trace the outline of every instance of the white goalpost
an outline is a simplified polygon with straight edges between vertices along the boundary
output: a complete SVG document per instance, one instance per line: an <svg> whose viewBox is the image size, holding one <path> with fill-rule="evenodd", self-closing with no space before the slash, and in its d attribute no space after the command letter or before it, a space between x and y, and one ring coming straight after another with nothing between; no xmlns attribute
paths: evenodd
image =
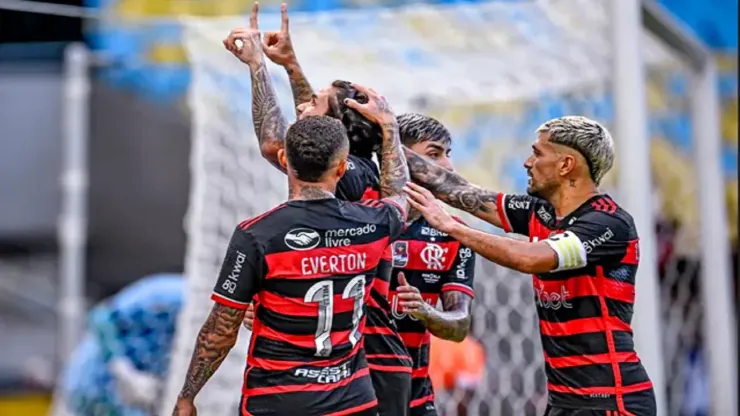
<svg viewBox="0 0 740 416"><path fill-rule="evenodd" d="M714 416L737 416L735 331L724 208L719 162L719 139L715 68L710 55L701 44L653 4L636 0L543 0L531 2L491 2L437 6L419 4L395 9L349 10L291 15L291 29L299 58L315 89L341 78L371 86L386 95L397 112L419 111L439 119L453 131L455 160L458 170L476 184L507 192L521 191L521 175L513 166L520 166L529 151L535 127L547 118L576 113L603 121L613 130L618 149L618 166L605 185L635 217L642 248L634 323L637 348L656 387L661 416L679 414L681 393L664 394L686 381L675 360L686 351L671 328L680 323L685 304L664 299L657 267L652 200L655 189L651 179L651 133L648 129L647 78L653 71L672 71L690 78L699 208L702 214L700 245L703 325L696 324L692 331L704 331ZM183 20L184 42L193 71L188 101L192 116L191 195L186 224L189 239L186 257L187 303L180 317L167 385L160 414L169 414L185 376L196 335L212 304L208 298L232 229L238 221L269 209L286 198L286 179L261 158L252 127L249 70L222 48L221 40L232 27L245 24L246 17ZM487 357L486 375L469 406L474 414L509 415L540 415L546 403L543 365L530 279L481 260L477 271L474 336L485 346ZM246 356L248 332L242 332L239 343L196 400L200 415L213 416L236 413ZM278 67L270 68L277 95L288 119L294 118L288 80ZM264 13L259 22L268 31L278 27L278 15ZM456 397L440 395L440 407L454 410Z"/></svg>

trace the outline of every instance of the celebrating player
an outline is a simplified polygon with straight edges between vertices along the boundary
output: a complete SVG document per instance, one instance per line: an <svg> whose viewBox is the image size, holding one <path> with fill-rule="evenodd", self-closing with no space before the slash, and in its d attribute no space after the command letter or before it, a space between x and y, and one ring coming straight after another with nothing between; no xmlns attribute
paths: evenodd
<svg viewBox="0 0 740 416"><path fill-rule="evenodd" d="M631 326L635 293L635 275L639 261L638 236L631 216L606 195L599 192L598 185L612 165L614 157L613 142L609 132L598 123L583 117L570 116L550 120L539 128L532 155L523 163L530 177L527 195L507 195L486 190L471 184L459 175L427 161L422 157L406 151L413 179L428 189L410 183L406 189L412 206L420 211L432 226L456 239L493 262L526 273L532 273L548 380L548 416L573 415L583 416L626 415L652 416L656 414L656 406L651 382L635 351ZM466 227L453 219L436 202L434 195L453 206L467 211L507 231L529 236L530 243L496 236Z"/></svg>
<svg viewBox="0 0 740 416"><path fill-rule="evenodd" d="M413 363L413 382L410 395L411 399L405 402L413 415L436 415L433 390L428 374L430 337L430 332L440 338L459 342L465 338L470 328L470 311L473 294L472 286L475 266L475 254L447 235L432 228L425 219L421 218L413 222L394 245L392 255L395 279L391 279L391 294L388 287L378 291L390 296L393 306L392 316L396 321ZM398 117L402 143L435 163L448 168L452 167L449 157L451 141L449 131L437 120L418 114L405 114ZM372 322L374 308L370 308L365 334L365 346L377 395L380 403L398 403L394 399L403 388L403 383L390 384L394 364L388 361L397 358L389 355L387 337L389 329L380 318ZM245 323L251 330L253 313L249 309ZM441 296L444 311L439 311L433 307ZM396 408L396 413L388 412L393 415L403 414ZM385 316L378 312L375 316Z"/></svg>
<svg viewBox="0 0 740 416"><path fill-rule="evenodd" d="M451 236L438 230L422 217L412 223L393 246L392 264L394 268L391 280L391 295L393 311L401 336L413 360L412 387L412 399L409 406L411 416L431 416L437 414L434 404L434 391L428 374L430 333L440 338L459 342L465 339L470 328L475 256L473 252ZM404 114L398 118L402 143L408 148L443 169L453 169L450 158L451 140L449 131L437 120L418 114ZM440 297L443 305L442 312L435 307Z"/></svg>
<svg viewBox="0 0 740 416"><path fill-rule="evenodd" d="M235 28L224 41L225 47L250 68L252 77L252 102L255 132L264 158L284 171L278 162L278 152L284 145L285 128L287 124L280 111L264 62L263 52L274 62L285 67L290 79L299 118L304 118L314 115L328 115L340 120L347 130L350 142L347 170L338 183L336 189L337 198L347 201L358 201L368 199L377 199L380 194L379 172L372 158L372 153L380 148L383 135L379 125L369 120L351 106L356 102L368 102L368 95L354 88L347 81L338 81L315 95L301 70L291 43L286 5L281 5L282 21L280 32L266 32L264 43L259 43L258 18L258 7L256 3L252 10L249 28ZM365 347L373 383L378 399L378 413L382 416L406 416L411 395L411 359L392 318L388 295L391 266L389 257L381 260L371 286L367 314ZM254 317L251 308L247 312L248 318ZM242 48L237 47L236 40L242 40ZM251 329L251 321L247 319L244 324Z"/></svg>
<svg viewBox="0 0 740 416"><path fill-rule="evenodd" d="M368 200L360 204L335 199L333 193L347 167L348 139L340 121L327 117L307 117L290 126L278 157L280 165L288 174L290 194L289 201L264 214L239 224L231 240L213 295L216 304L199 334L185 384L178 398L174 414L195 414L194 398L233 347L248 304L254 300L256 317L247 362L240 414L308 414L376 415L376 400L362 346L362 331L365 324L364 305L368 300L367 288L387 247L403 232L407 205L399 193L409 176L401 146L395 117L384 98L361 86L355 86L368 97L368 104L349 103L368 119L382 127L383 139L381 154L383 162L380 177L382 200Z"/></svg>

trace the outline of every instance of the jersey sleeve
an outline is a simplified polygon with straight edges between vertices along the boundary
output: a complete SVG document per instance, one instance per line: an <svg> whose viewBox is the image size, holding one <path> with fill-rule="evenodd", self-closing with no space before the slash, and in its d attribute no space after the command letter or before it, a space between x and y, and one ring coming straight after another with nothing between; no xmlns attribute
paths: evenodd
<svg viewBox="0 0 740 416"><path fill-rule="evenodd" d="M249 303L257 292L265 271L264 254L258 242L250 232L238 226L232 236L211 298L218 303L240 309L246 309Z"/></svg>
<svg viewBox="0 0 740 416"><path fill-rule="evenodd" d="M458 249L452 266L444 278L442 286L442 292L451 291L460 291L474 298L474 291L473 287L475 272L476 255L470 248L461 244Z"/></svg>
<svg viewBox="0 0 740 416"><path fill-rule="evenodd" d="M379 194L373 194L372 192L379 181L377 172L372 168L375 166L373 160L365 160L356 156L350 155L348 158L348 169L339 181L337 185L336 193L337 197L346 201L353 202L359 201L367 198L368 196L375 199L379 198Z"/></svg>
<svg viewBox="0 0 740 416"><path fill-rule="evenodd" d="M498 214L505 232L510 233L514 233L528 236L529 230L529 222L532 215L541 200L532 196L524 195L513 195L500 193L497 198L496 202Z"/></svg>
<svg viewBox="0 0 740 416"><path fill-rule="evenodd" d="M593 211L585 214L571 225L567 227L564 233L551 235L545 242L557 253L558 265L555 271L578 269L591 264L596 265L612 262L626 261L636 264L639 256L638 240L636 233L632 233L631 227L623 220L603 212Z"/></svg>

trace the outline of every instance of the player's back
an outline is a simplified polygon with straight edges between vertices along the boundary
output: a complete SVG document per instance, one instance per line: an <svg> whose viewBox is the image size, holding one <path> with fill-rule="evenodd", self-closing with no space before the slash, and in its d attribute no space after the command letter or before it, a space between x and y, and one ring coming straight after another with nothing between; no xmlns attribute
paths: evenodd
<svg viewBox="0 0 740 416"><path fill-rule="evenodd" d="M262 216L242 224L263 252L263 271L257 294L254 299L256 314L247 365L242 412L252 414L282 414L323 415L338 412L345 414L361 414L374 411L376 401L361 343L365 321L364 306L368 299L370 286L382 256L389 243L402 232L403 224L399 209L390 203L374 200L356 204L333 199L303 201L291 201Z"/></svg>

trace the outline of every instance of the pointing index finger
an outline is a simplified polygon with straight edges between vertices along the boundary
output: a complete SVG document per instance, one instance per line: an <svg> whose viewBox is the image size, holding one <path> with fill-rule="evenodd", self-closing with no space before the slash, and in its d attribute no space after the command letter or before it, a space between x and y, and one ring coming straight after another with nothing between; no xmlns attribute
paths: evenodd
<svg viewBox="0 0 740 416"><path fill-rule="evenodd" d="M286 33L290 32L289 31L289 20L287 10L287 4L282 2L281 7L281 32Z"/></svg>
<svg viewBox="0 0 740 416"><path fill-rule="evenodd" d="M258 20L259 6L259 2L255 2L253 5L250 16L250 29L254 29L257 30L258 28Z"/></svg>

